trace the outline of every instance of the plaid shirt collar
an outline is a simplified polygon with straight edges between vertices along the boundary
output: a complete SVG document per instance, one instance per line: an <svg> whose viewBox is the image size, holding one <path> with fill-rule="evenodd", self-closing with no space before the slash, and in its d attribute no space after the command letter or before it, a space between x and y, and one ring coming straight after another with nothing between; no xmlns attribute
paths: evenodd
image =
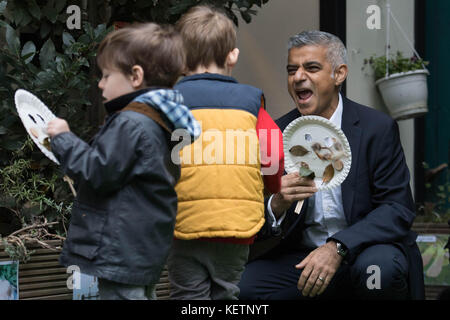
<svg viewBox="0 0 450 320"><path fill-rule="evenodd" d="M201 133L201 127L192 114L187 106L183 104L184 100L182 95L178 90L166 89L159 89L146 92L136 97L133 101L143 103L150 105L156 109L161 111L174 126L175 129L183 129L187 131L193 141L199 137Z"/></svg>

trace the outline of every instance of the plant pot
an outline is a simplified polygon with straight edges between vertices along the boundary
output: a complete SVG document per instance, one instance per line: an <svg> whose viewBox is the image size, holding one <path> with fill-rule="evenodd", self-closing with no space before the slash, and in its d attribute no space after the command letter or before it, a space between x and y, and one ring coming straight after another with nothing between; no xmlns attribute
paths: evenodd
<svg viewBox="0 0 450 320"><path fill-rule="evenodd" d="M430 73L424 69L400 73L392 74L387 77L379 79L375 83L379 89L385 104L388 108L391 115L395 120L401 120L418 117L428 112L427 103L428 94L427 85L427 76Z"/></svg>

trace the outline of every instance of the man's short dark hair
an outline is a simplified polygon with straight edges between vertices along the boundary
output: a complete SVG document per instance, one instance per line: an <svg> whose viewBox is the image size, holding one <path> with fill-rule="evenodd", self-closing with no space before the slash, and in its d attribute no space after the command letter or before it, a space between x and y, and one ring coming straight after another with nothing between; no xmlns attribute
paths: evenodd
<svg viewBox="0 0 450 320"><path fill-rule="evenodd" d="M293 36L289 38L288 45L288 51L293 48L299 48L304 46L309 45L323 46L327 48L327 56L328 60L334 69L342 64L347 64L347 51L344 44L342 42L338 37L332 34L323 31L313 30L308 31L304 31Z"/></svg>

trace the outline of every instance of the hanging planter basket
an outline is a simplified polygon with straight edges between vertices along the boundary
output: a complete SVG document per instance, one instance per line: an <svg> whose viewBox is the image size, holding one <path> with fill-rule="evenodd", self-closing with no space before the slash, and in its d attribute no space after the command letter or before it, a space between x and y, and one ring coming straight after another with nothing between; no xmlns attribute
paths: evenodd
<svg viewBox="0 0 450 320"><path fill-rule="evenodd" d="M421 116L428 112L427 103L428 94L427 81L428 70L423 69L400 73L396 73L380 79L375 82L382 96L384 103L387 106L392 117L397 120L403 120Z"/></svg>
<svg viewBox="0 0 450 320"><path fill-rule="evenodd" d="M428 94L427 79L429 73L425 66L429 63L422 60L392 11L390 7L389 0L387 0L386 7L387 11L386 28L386 51L384 56L374 57L365 60L364 64L370 63L375 71L376 80L375 84L378 88L383 100L391 115L396 120L403 120L418 117L426 114L428 110L427 105ZM390 23L391 19L393 20L414 53L413 57L409 59L403 57L402 53L398 51L396 56L391 57L390 52Z"/></svg>

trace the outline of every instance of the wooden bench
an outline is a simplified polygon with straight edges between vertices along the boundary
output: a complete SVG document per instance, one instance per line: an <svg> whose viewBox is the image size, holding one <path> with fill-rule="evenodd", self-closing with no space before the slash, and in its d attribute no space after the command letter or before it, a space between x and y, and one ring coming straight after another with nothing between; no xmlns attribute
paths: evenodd
<svg viewBox="0 0 450 320"><path fill-rule="evenodd" d="M36 244L27 244L27 249L34 251L31 255L30 260L26 263L19 263L19 300L72 300L73 295L73 291L67 288L67 280L71 274L66 273L66 268L60 265L58 260L61 249L56 250L46 249ZM0 261L11 261L11 259L5 251L2 243L0 246ZM62 242L58 240L46 241L51 247L62 246Z"/></svg>
<svg viewBox="0 0 450 320"><path fill-rule="evenodd" d="M166 266L165 266L162 272L158 283L156 286L156 295L158 300L167 300L169 299L170 291L170 284L168 276L168 271Z"/></svg>
<svg viewBox="0 0 450 320"><path fill-rule="evenodd" d="M19 263L19 300L73 300L73 291L67 288L67 280L71 274L66 272L66 268L60 265L58 261L61 249L56 250L46 249L38 245L27 245L27 249L33 252L30 259L27 263ZM168 275L167 267L164 267L157 285L156 286L156 294L158 300L169 300L170 286ZM11 261L11 259L5 251L4 245L0 245L0 261ZM62 241L45 241L53 247L59 246L62 247Z"/></svg>

